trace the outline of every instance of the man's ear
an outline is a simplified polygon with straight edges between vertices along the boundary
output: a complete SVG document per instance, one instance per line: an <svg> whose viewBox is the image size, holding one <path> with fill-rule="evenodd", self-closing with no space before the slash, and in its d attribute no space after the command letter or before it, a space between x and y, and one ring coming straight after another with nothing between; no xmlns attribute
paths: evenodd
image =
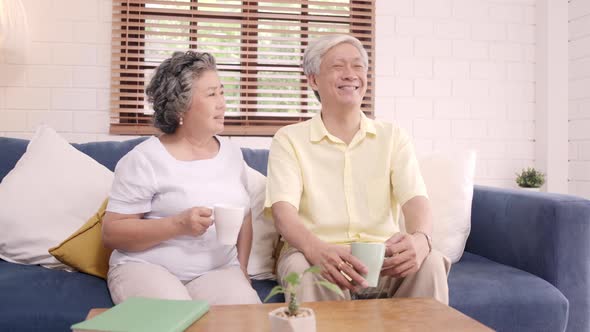
<svg viewBox="0 0 590 332"><path fill-rule="evenodd" d="M307 76L308 80L308 82L310 86L313 90L318 91L318 85L316 77L316 75L312 74Z"/></svg>

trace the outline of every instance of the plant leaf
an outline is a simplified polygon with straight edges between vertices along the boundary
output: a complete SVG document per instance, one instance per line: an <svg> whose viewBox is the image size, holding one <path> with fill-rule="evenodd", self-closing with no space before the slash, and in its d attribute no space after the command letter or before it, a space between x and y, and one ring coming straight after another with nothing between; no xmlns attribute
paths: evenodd
<svg viewBox="0 0 590 332"><path fill-rule="evenodd" d="M294 286L296 286L300 284L300 275L295 272L290 272L284 279L284 281Z"/></svg>
<svg viewBox="0 0 590 332"><path fill-rule="evenodd" d="M336 285L330 282L323 280L321 281L317 281L316 283L332 291L341 296L344 296L342 290Z"/></svg>
<svg viewBox="0 0 590 332"><path fill-rule="evenodd" d="M285 289L282 286L278 285L274 287L273 288L271 291L264 300L263 302L267 302L270 298L277 294L281 293L285 293Z"/></svg>
<svg viewBox="0 0 590 332"><path fill-rule="evenodd" d="M308 272L316 274L321 272L321 268L318 266L312 266L310 267L303 272L303 274L308 273Z"/></svg>

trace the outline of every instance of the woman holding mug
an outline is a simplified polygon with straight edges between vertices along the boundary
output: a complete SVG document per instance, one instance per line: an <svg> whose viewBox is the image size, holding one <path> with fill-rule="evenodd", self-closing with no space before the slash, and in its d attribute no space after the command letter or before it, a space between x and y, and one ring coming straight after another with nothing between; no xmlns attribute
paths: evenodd
<svg viewBox="0 0 590 332"><path fill-rule="evenodd" d="M158 137L151 137L137 146L118 162L106 214L103 220L103 241L105 246L115 249L111 255L107 282L114 304L119 303L132 296L172 299L200 299L212 304L237 304L260 303L260 299L248 280L247 267L252 240L252 228L249 199L246 187L246 175L241 150L227 139L217 136L224 128L225 99L214 58L210 54L189 51L175 53L158 67L146 90L149 102L154 106L154 126L164 133ZM210 207L217 203L221 203L244 207L246 211L236 245L224 245L218 242Z"/></svg>

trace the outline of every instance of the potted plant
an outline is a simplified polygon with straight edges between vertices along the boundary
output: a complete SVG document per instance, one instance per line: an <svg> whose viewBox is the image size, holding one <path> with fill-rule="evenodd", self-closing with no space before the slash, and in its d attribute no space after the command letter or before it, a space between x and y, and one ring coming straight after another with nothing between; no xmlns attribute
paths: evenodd
<svg viewBox="0 0 590 332"><path fill-rule="evenodd" d="M316 332L316 325L315 314L311 308L304 308L300 307L296 296L296 291L301 282L301 280L306 273L312 273L316 274L320 272L320 268L316 266L312 266L300 274L293 272L289 274L283 279L287 286L285 287L279 285L274 287L265 299L264 302L268 301L273 296L280 293L284 293L288 301L288 307L281 307L270 312L269 317L272 332ZM336 285L330 282L322 280L316 283L331 290L338 294L343 295L341 289Z"/></svg>
<svg viewBox="0 0 590 332"><path fill-rule="evenodd" d="M538 171L534 168L528 168L526 169L522 169L521 173L516 173L517 177L516 182L521 188L533 191L539 191L539 189L545 182L545 176L542 172Z"/></svg>

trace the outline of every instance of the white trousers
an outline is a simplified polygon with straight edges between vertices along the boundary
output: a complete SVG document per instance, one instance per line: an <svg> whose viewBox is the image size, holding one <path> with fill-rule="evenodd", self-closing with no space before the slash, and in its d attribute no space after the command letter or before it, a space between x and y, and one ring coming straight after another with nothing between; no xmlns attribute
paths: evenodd
<svg viewBox="0 0 590 332"><path fill-rule="evenodd" d="M187 300L195 299L205 300L211 305L240 304L256 304L261 303L260 298L247 279L239 266L233 266L209 272L188 282L182 282L166 269L158 265L143 263L128 262L117 266L109 270L107 280L112 299L115 304L121 303L129 297L140 297Z"/></svg>

